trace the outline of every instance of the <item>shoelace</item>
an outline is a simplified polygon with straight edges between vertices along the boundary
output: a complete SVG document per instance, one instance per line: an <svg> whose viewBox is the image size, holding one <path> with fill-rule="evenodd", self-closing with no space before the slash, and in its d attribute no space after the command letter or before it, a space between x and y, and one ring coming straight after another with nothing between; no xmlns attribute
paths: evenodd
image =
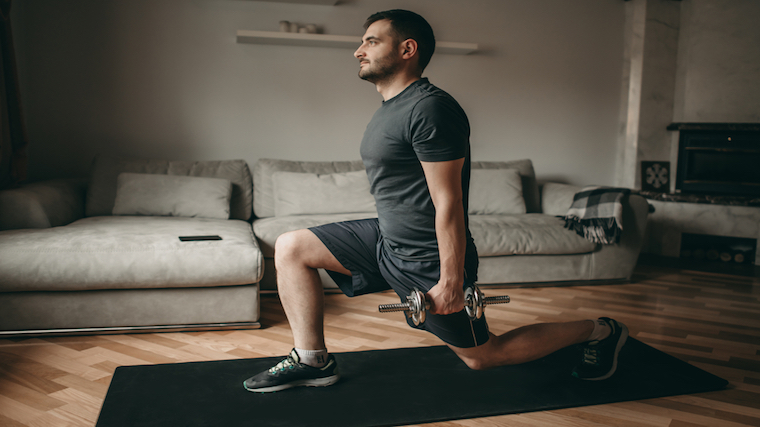
<svg viewBox="0 0 760 427"><path fill-rule="evenodd" d="M280 362L269 370L270 374L274 374L278 371L283 371L286 369L292 369L296 366L296 362L289 354L288 357Z"/></svg>

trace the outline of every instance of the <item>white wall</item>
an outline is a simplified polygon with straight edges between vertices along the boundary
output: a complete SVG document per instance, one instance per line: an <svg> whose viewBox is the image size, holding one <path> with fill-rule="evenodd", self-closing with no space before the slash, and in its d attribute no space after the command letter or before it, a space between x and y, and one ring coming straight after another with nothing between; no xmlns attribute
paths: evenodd
<svg viewBox="0 0 760 427"><path fill-rule="evenodd" d="M760 123L760 24L760 0L686 0L682 5L681 36L679 40L676 102L674 117L677 122L741 122Z"/></svg>
<svg viewBox="0 0 760 427"><path fill-rule="evenodd" d="M379 10L405 7L426 16L441 41L478 42L482 51L468 56L436 54L426 72L431 81L451 93L467 111L472 125L473 159L478 160L532 159L540 179L557 179L576 184L612 184L623 59L624 2L615 0L407 0L346 0L338 7L227 0L36 0L14 3L13 18L25 115L29 137L29 180L86 175L95 152L149 157L204 160L242 158L253 164L259 157L305 160L358 160L358 145L366 125L381 100L372 85L357 78L358 64L350 49L292 47L236 44L236 29L277 30L279 20L320 24L328 34L356 35L358 45L365 17Z"/></svg>

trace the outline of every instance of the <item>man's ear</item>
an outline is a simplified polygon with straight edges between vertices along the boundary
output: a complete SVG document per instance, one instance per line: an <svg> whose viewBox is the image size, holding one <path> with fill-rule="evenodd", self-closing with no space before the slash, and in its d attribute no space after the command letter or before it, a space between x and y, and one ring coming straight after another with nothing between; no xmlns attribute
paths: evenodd
<svg viewBox="0 0 760 427"><path fill-rule="evenodd" d="M410 59L417 53L418 49L417 42L413 39L407 39L400 44L400 48L402 55L402 59Z"/></svg>

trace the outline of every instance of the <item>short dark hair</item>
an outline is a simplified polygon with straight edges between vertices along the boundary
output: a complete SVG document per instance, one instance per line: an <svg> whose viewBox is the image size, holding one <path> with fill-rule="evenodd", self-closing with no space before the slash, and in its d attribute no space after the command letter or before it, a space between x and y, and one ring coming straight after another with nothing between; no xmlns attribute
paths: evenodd
<svg viewBox="0 0 760 427"><path fill-rule="evenodd" d="M422 72L428 64L435 50L435 38L432 28L429 24L422 16L410 11L397 9L374 13L368 18L363 26L365 30L376 21L387 20L391 22L391 28L398 43L408 39L413 39L417 42L419 54L419 64L420 72Z"/></svg>

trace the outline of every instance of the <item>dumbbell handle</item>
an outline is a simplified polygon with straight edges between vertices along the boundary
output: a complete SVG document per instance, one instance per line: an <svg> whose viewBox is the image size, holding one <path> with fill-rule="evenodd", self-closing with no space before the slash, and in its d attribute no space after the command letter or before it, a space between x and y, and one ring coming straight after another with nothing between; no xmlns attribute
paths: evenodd
<svg viewBox="0 0 760 427"><path fill-rule="evenodd" d="M430 304L426 299L424 293L415 289L406 299L405 303L379 305L378 308L380 312L393 312L404 311L416 326L424 323L426 317L426 313L430 308Z"/></svg>
<svg viewBox="0 0 760 427"><path fill-rule="evenodd" d="M378 306L380 312L395 312L408 311L413 309L412 304L408 302L404 303L384 304ZM510 301L510 297L506 295L501 296L497 296L485 297L483 300L483 305L489 305L509 303ZM429 302L426 306L429 310Z"/></svg>
<svg viewBox="0 0 760 427"><path fill-rule="evenodd" d="M502 304L511 302L510 301L510 297L506 295L502 295L504 296L497 296L485 297L483 303L485 305Z"/></svg>
<svg viewBox="0 0 760 427"><path fill-rule="evenodd" d="M384 304L378 306L379 312L395 312L408 311L413 310L413 304L410 302L404 302L406 303ZM430 310L430 305L427 301L425 305L426 310Z"/></svg>
<svg viewBox="0 0 760 427"><path fill-rule="evenodd" d="M378 306L380 312L395 312L408 311L412 309L411 303L397 303L395 304L383 304Z"/></svg>
<svg viewBox="0 0 760 427"><path fill-rule="evenodd" d="M426 300L425 294L416 289L406 298L406 302L393 304L383 304L378 306L379 312L395 312L404 311L416 327L425 322L427 312L430 308L430 302ZM510 297L505 295L501 296L485 297L477 286L473 285L465 289L465 309L467 316L474 320L481 319L486 305L508 303L510 302Z"/></svg>

